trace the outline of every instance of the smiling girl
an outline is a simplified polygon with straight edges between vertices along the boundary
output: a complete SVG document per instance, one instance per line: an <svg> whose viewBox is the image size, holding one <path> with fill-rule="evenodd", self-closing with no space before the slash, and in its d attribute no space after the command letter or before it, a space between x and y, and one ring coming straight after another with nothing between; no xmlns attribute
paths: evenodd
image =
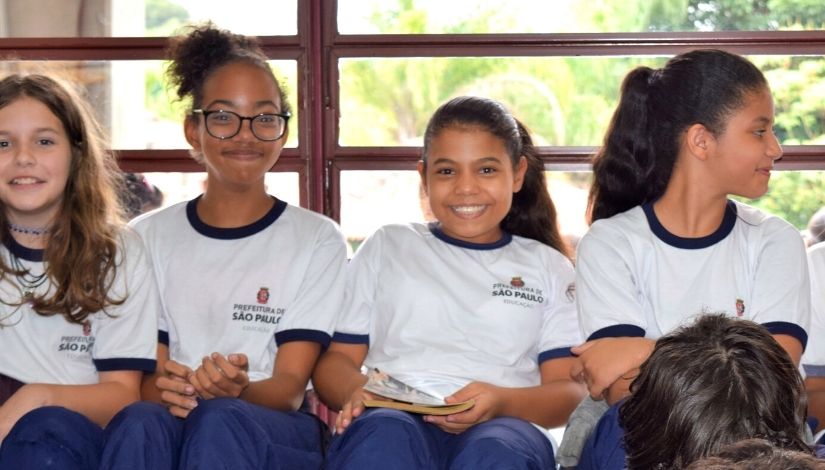
<svg viewBox="0 0 825 470"><path fill-rule="evenodd" d="M331 345L318 364L313 379L316 389L331 407L342 410L336 427L342 434L332 441L327 468L555 468L551 440L531 422L544 427L562 426L585 390L570 379L572 361L569 348L580 339L576 318L572 267L556 225L555 210L546 189L542 163L535 155L530 135L500 104L484 98L460 97L447 102L436 111L425 132L423 156L418 168L436 223L385 226L364 243L349 265L346 302ZM364 410L363 400L375 398L363 389L366 379L360 372L362 364L374 367L428 393L446 397L447 403L475 400L470 410L447 416L421 416L390 409Z"/></svg>
<svg viewBox="0 0 825 470"><path fill-rule="evenodd" d="M627 385L642 362L648 357L657 338L676 329L703 311L717 311L733 317L748 319L765 326L798 366L806 342L810 311L809 289L804 244L798 231L785 221L728 198L730 194L754 199L765 194L775 161L781 157L782 150L773 131L774 107L770 90L763 74L751 63L738 55L716 50L696 50L672 58L662 69L636 68L624 80L620 102L594 164L594 179L590 202L591 227L579 244L577 260L578 315L588 342L574 350L582 361L575 375L587 383L591 397L614 402L627 394ZM602 456L617 455L620 434L599 436L608 443ZM589 458L594 469L623 468L623 457L610 463ZM617 413L612 409L605 418L615 420Z"/></svg>
<svg viewBox="0 0 825 470"><path fill-rule="evenodd" d="M155 368L157 314L160 308L149 261L137 236L125 228L118 209L115 187L117 169L113 156L104 150L100 131L86 106L69 88L43 75L12 75L0 82L0 310L0 468L97 468L105 425L120 409L139 398L141 376Z"/></svg>
<svg viewBox="0 0 825 470"><path fill-rule="evenodd" d="M201 196L137 220L133 225L143 238L154 261L163 304L158 352L158 374L143 381L143 398L157 403L140 403L125 410L114 421L103 458L106 468L208 468L213 469L318 468L322 461L323 430L320 420L299 411L313 367L322 348L328 344L343 295L346 254L344 239L335 224L324 216L285 203L267 193L263 178L279 158L288 134L289 104L256 41L205 24L173 43L169 75L180 97L191 99L191 108L184 121L184 131L195 158L207 168L207 188Z"/></svg>

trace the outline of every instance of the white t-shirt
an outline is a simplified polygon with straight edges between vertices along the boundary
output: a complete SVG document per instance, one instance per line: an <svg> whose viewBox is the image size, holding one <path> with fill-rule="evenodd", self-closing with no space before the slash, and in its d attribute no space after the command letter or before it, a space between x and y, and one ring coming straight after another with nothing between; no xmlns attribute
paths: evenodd
<svg viewBox="0 0 825 470"><path fill-rule="evenodd" d="M264 217L249 225L237 228L218 228L206 225L196 214L197 198L136 219L133 224L143 238L154 264L163 306L160 322L160 341L169 345L170 358L194 369L200 365L203 357L215 352L223 354L244 353L249 357L249 380L258 381L272 376L278 345L291 341L313 341L324 346L328 344L343 297L346 252L344 239L334 222L319 214L278 201Z"/></svg>
<svg viewBox="0 0 825 470"><path fill-rule="evenodd" d="M112 300L127 298L123 304L110 306L89 316L83 324L70 323L63 315L43 316L33 311L28 303L17 307L6 303L18 303L30 286L44 271L43 250L25 248L8 235L0 249L7 266L12 266L12 257L16 256L21 265L30 270L23 283L10 273L0 284L0 339L0 373L25 383L40 383L74 385L99 383L98 372L129 370L153 372L155 368L157 347L157 325L160 307L157 289L152 274L151 265L140 240L131 230L124 230L120 238L115 279L109 293ZM30 290L35 294L52 293L55 287L46 281Z"/></svg>
<svg viewBox="0 0 825 470"><path fill-rule="evenodd" d="M471 381L481 381L508 387L536 386L540 383L539 363L545 360L570 356L570 347L581 342L575 307L574 272L571 263L559 252L535 240L508 235L494 244L473 244L450 238L432 224L387 225L380 229L361 246L348 267L346 302L343 313L337 324L334 342L369 344L365 365L377 368L407 383L437 396L448 396Z"/></svg>
<svg viewBox="0 0 825 470"><path fill-rule="evenodd" d="M811 286L811 301L812 315L809 342L802 359L803 366L807 376L816 377L825 377L825 242L821 242L812 246L808 250L808 262Z"/></svg>
<svg viewBox="0 0 825 470"><path fill-rule="evenodd" d="M670 233L660 224L650 204L639 206L609 218L596 221L578 244L577 280L579 315L584 335L590 339L608 336L634 336L655 339L692 320L703 312L722 313L751 320L765 326L774 334L786 334L797 338L805 347L810 316L809 282L803 241L797 230L785 221L738 202L729 201L722 224L713 234L699 238L681 238Z"/></svg>

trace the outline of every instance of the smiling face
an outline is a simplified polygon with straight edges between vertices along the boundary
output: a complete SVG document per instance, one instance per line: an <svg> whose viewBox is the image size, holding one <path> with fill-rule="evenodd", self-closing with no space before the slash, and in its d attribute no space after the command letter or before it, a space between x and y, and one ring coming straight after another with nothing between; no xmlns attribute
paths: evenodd
<svg viewBox="0 0 825 470"><path fill-rule="evenodd" d="M773 131L774 117L774 106L770 91L766 89L748 94L744 106L730 116L723 133L710 141L710 151L712 166L711 170L714 177L725 188L724 192L750 198L760 197L767 192L770 175L774 162L782 156L782 150Z"/></svg>
<svg viewBox="0 0 825 470"><path fill-rule="evenodd" d="M503 237L500 224L509 211L512 204L513 193L520 190L526 169L526 161L522 156L515 170L503 141L487 131L474 127L447 127L432 138L427 157L427 164L419 163L419 171L434 215L439 222L444 233L452 238L473 243L492 243Z"/></svg>
<svg viewBox="0 0 825 470"><path fill-rule="evenodd" d="M265 174L277 161L287 136L273 142L261 141L254 136L250 128L250 121L244 121L238 134L231 138L222 140L211 136L207 131L201 114L186 119L185 134L196 153L200 154L207 169L209 181L207 188L219 185L227 189L245 189L255 185L263 188ZM204 82L202 93L202 109L206 111L224 110L234 112L242 116L253 116L263 113L281 113L281 106L279 90L271 75L259 67L243 62L234 62L218 68Z"/></svg>
<svg viewBox="0 0 825 470"><path fill-rule="evenodd" d="M29 97L22 97L0 109L0 201L4 203L7 219L14 223L32 228L49 226L54 220L60 209L70 170L71 158L71 144L62 123L44 103Z"/></svg>

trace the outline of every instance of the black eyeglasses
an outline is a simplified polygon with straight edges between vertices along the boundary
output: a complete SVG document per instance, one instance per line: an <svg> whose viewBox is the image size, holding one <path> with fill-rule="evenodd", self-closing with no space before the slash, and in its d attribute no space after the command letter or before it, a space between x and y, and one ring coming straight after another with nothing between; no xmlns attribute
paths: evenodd
<svg viewBox="0 0 825 470"><path fill-rule="evenodd" d="M193 109L193 114L203 114L207 132L213 137L223 140L232 138L240 132L243 121L249 120L252 133L258 139L264 141L275 141L283 137L286 131L288 119L292 117L290 113L262 113L255 116L242 116L232 111Z"/></svg>

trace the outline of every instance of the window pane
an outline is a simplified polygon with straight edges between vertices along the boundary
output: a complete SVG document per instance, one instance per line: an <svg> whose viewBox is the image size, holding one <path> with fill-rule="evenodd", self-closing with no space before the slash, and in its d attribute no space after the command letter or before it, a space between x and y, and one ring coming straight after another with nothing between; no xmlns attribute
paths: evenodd
<svg viewBox="0 0 825 470"><path fill-rule="evenodd" d="M439 0L338 0L339 31L345 34L385 34L518 33L577 33L669 31L720 31L820 29L825 22L825 9L815 1L744 0L608 0L602 1L580 0L454 0L447 2Z"/></svg>
<svg viewBox="0 0 825 470"><path fill-rule="evenodd" d="M180 202L191 200L202 193L205 187L206 179L206 173L196 173L170 172L156 173L151 172L142 174L147 184L156 187L162 194L162 202L160 207L167 207ZM299 205L299 197L300 193L298 172L268 172L265 177L265 183L269 193L292 205Z"/></svg>
<svg viewBox="0 0 825 470"><path fill-rule="evenodd" d="M376 146L421 145L423 132L430 115L440 104L454 96L470 94L490 97L502 102L529 127L538 145L559 145L584 146L599 145L617 102L620 83L628 71L639 65L661 67L668 57L610 57L530 58L377 58L342 59L340 64L341 114L339 143L344 146ZM784 144L825 143L825 61L822 56L760 56L750 58L764 70L773 90L777 115L777 131Z"/></svg>
<svg viewBox="0 0 825 470"><path fill-rule="evenodd" d="M394 223L421 222L433 220L426 198L420 190L420 181L418 173L414 171L342 171L340 180L341 194L341 227L352 249L355 250L363 240L383 225ZM574 242L586 231L585 212L590 172L547 172L548 186L552 199L556 202L559 224L562 233Z"/></svg>
<svg viewBox="0 0 825 470"><path fill-rule="evenodd" d="M50 74L84 87L87 97L92 104L99 120L110 133L113 149L177 149L190 147L184 138L182 124L186 105L177 101L173 90L169 89L164 75L165 63L161 61L114 61L62 62L6 61L0 63L0 76L16 73L36 72ZM298 142L297 73L297 62L290 60L269 61L276 76L283 82L293 109L293 117L289 120L290 131L286 147L296 147Z"/></svg>
<svg viewBox="0 0 825 470"><path fill-rule="evenodd" d="M264 36L269 35L297 35L297 0L235 0L231 2L208 0L6 0L0 3L0 37L74 37L167 36L177 34L184 25L210 20L219 26L240 34Z"/></svg>

